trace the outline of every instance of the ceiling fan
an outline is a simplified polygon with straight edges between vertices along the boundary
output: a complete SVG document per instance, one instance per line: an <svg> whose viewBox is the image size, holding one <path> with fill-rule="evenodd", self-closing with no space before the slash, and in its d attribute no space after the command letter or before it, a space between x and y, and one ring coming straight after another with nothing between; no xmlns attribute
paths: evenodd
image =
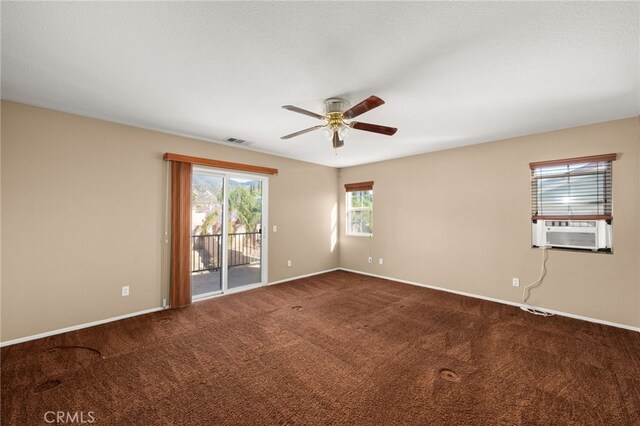
<svg viewBox="0 0 640 426"><path fill-rule="evenodd" d="M362 130L391 136L395 134L398 129L390 127L354 121L348 121L368 111L384 104L384 101L378 97L373 95L352 107L347 100L340 98L329 98L324 101L325 115L322 115L290 105L284 105L282 108L295 112L313 117L325 121L325 124L319 125L286 135L280 138L284 140L292 138L319 129L323 129L327 137L331 138L335 149L344 146L344 138L350 129Z"/></svg>

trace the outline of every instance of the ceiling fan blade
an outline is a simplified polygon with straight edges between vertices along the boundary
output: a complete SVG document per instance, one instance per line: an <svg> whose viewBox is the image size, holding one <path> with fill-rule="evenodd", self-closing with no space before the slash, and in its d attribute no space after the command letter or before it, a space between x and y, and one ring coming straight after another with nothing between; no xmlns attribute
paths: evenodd
<svg viewBox="0 0 640 426"><path fill-rule="evenodd" d="M333 136L333 147L337 149L338 148L343 146L344 145L344 141L340 139L340 138L337 131L334 131Z"/></svg>
<svg viewBox="0 0 640 426"><path fill-rule="evenodd" d="M380 106L385 103L382 99L373 95L358 104L343 112L344 117L347 119L351 119L356 117L370 110Z"/></svg>
<svg viewBox="0 0 640 426"><path fill-rule="evenodd" d="M358 122L352 122L348 125L353 128L359 130L367 131L377 133L388 135L390 136L395 134L397 132L397 128L395 128L384 126L366 123Z"/></svg>
<svg viewBox="0 0 640 426"><path fill-rule="evenodd" d="M296 132L281 137L282 140L288 139L307 133L321 128L325 126L323 125L319 125L309 128Z"/></svg>
<svg viewBox="0 0 640 426"><path fill-rule="evenodd" d="M297 107L290 105L283 105L282 108L295 112L309 116L323 120L325 119L325 117L319 114Z"/></svg>

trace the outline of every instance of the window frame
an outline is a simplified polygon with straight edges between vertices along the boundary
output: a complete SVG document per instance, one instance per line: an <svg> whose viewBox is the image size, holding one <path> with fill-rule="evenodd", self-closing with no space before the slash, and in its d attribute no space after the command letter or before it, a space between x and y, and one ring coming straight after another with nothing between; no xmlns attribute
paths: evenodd
<svg viewBox="0 0 640 426"><path fill-rule="evenodd" d="M373 237L373 182L359 182L361 183L345 184L346 193L345 196L345 217L346 221L345 232L346 236L367 237ZM356 232L352 230L352 214L355 212L370 212L371 219L369 224L370 232ZM369 193L371 201L371 205L362 207L353 207L352 202L354 193L365 193Z"/></svg>
<svg viewBox="0 0 640 426"><path fill-rule="evenodd" d="M588 252L613 253L612 236L613 206L613 164L617 157L617 153L530 163L530 198L532 235L532 248L547 248Z"/></svg>
<svg viewBox="0 0 640 426"><path fill-rule="evenodd" d="M613 196L612 177L613 162L618 156L614 154L609 154L530 163L531 179L531 221L542 220L612 220L612 200ZM588 175L598 176L595 182L596 192L591 188L589 194L600 194L599 181L600 177L604 180L602 192L604 201L598 200L595 207L598 210L603 209L603 213L587 214L572 213L570 204L566 205L569 211L565 214L543 214L544 198L541 198L541 186L545 179L567 179L567 184L570 191L572 176L574 187L576 183L575 178L580 179L579 175L570 173L570 166L585 165L596 163L598 168L596 172ZM566 174L544 177L544 169L551 169L565 166L568 168ZM560 207L552 202L548 202L547 208L552 209ZM599 168L602 163L606 165L601 173ZM564 197L571 199L571 192Z"/></svg>

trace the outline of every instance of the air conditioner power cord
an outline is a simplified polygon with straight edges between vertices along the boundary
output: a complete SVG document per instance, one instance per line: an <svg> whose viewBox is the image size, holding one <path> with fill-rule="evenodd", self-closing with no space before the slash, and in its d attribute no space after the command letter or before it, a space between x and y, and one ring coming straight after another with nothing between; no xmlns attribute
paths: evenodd
<svg viewBox="0 0 640 426"><path fill-rule="evenodd" d="M523 290L523 304L526 305L520 308L525 311L536 315L545 316L553 316L554 314L538 310L531 307L527 304L527 301L530 296L530 290L540 285L542 282L546 274L546 262L548 258L547 246L542 246L543 255L541 271L540 275L538 279L532 283L526 286Z"/></svg>

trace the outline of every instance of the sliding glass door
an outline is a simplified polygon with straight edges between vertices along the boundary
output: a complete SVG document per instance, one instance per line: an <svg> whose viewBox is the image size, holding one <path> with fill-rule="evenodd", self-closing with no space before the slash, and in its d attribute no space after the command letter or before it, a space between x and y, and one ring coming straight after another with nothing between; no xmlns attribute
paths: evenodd
<svg viewBox="0 0 640 426"><path fill-rule="evenodd" d="M191 241L191 275L192 297L222 293L222 252L224 213L224 176L205 169L194 168L192 179L192 213L191 226L192 230Z"/></svg>
<svg viewBox="0 0 640 426"><path fill-rule="evenodd" d="M228 196L229 214L227 244L227 265L228 289L234 289L249 285L260 283L262 279L262 199L262 180L233 177L228 179Z"/></svg>
<svg viewBox="0 0 640 426"><path fill-rule="evenodd" d="M249 175L241 175L203 167L195 167L193 171L192 188L192 212L191 263L192 295L194 299L256 287L266 282L264 241L262 233L266 200L266 178Z"/></svg>

